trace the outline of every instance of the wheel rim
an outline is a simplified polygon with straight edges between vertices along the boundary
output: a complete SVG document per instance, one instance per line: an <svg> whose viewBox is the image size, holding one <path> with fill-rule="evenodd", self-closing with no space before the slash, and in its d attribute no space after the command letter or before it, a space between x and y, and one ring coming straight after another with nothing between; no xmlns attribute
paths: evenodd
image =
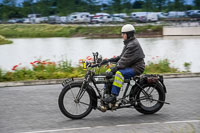
<svg viewBox="0 0 200 133"><path fill-rule="evenodd" d="M90 97L87 91L85 91L83 95L79 101L77 101L75 100L78 93L80 89L80 87L75 87L73 88L68 90L65 95L63 100L63 104L66 111L70 114L76 116L81 115L88 111L90 103Z"/></svg>
<svg viewBox="0 0 200 133"><path fill-rule="evenodd" d="M157 105L157 104L159 100L159 94L158 90L151 86L147 86L149 87L146 87L143 89L144 90L140 92L139 96L140 102L141 105L146 108L152 108ZM143 92L144 91L145 91L147 95L143 94L145 93Z"/></svg>

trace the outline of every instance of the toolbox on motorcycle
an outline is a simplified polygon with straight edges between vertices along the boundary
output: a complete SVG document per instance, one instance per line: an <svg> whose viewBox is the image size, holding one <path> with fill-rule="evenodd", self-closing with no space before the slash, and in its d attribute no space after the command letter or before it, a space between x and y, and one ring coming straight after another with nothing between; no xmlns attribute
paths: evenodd
<svg viewBox="0 0 200 133"><path fill-rule="evenodd" d="M144 74L146 75L142 75L142 77L148 84L152 84L157 82L159 80L162 84L163 80L163 76L162 75L150 74Z"/></svg>

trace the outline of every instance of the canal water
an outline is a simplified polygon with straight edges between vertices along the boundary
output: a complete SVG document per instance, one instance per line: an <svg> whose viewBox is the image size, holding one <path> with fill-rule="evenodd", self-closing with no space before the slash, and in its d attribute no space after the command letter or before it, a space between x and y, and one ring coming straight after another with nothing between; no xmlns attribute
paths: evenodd
<svg viewBox="0 0 200 133"><path fill-rule="evenodd" d="M31 67L30 62L40 59L43 60L49 59L52 61L58 62L62 60L67 60L71 61L72 65L74 66L78 64L79 59L83 59L88 56L92 56L92 52L98 52L105 58L109 58L115 55L120 55L123 47L123 39L96 39L74 38L21 38L19 39L9 39L13 41L13 44L4 45L0 45L0 68L4 70L11 70L14 65L21 63L21 67ZM170 37L148 38L138 38L139 41L143 49L146 56L145 61L147 64L150 60L155 62L161 59L169 59L172 66L179 68L180 70L184 70L184 63L187 62L192 63L191 68L191 72L200 72L200 60L199 62L200 54L200 37L191 36L187 36L181 37L175 36L177 37Z"/></svg>

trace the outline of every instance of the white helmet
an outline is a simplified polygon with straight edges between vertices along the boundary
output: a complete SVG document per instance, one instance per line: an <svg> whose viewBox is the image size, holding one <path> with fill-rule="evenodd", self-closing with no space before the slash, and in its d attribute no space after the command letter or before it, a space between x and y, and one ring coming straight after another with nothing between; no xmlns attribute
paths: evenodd
<svg viewBox="0 0 200 133"><path fill-rule="evenodd" d="M135 32L135 30L134 26L130 24L127 24L123 26L121 30L122 33L133 32Z"/></svg>

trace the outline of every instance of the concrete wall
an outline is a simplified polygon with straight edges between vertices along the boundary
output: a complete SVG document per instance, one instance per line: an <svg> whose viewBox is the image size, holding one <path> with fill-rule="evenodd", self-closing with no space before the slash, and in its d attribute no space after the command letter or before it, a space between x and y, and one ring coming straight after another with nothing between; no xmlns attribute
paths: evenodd
<svg viewBox="0 0 200 133"><path fill-rule="evenodd" d="M189 35L194 36L199 36L200 34L200 27L163 27L163 35L166 36L177 36L175 35L179 36L183 36L187 35L185 36L191 36Z"/></svg>

